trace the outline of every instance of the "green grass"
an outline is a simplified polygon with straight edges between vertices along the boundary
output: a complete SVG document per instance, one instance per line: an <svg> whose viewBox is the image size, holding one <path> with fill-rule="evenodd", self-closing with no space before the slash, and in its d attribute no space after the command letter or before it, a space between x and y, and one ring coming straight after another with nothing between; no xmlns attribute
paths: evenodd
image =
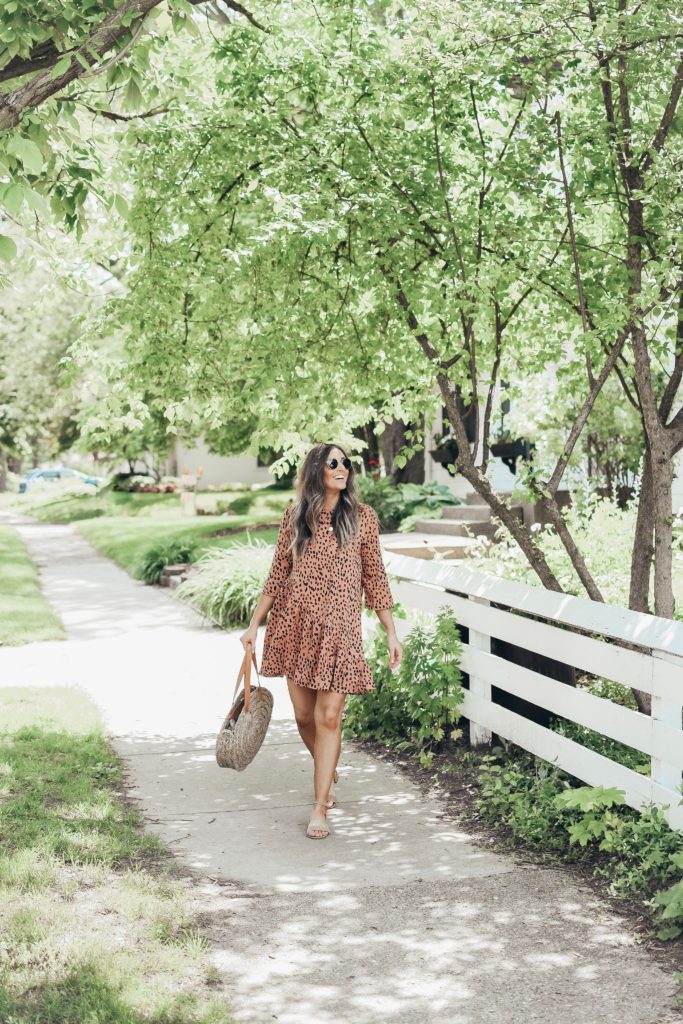
<svg viewBox="0 0 683 1024"><path fill-rule="evenodd" d="M75 688L0 689L0 996L0 1020L5 1024L230 1024L219 976L208 957L208 944L195 925L191 909L191 882L179 876L169 853L157 839L144 834L138 812L125 799L122 788L122 764L105 741L95 707Z"/></svg>
<svg viewBox="0 0 683 1024"><path fill-rule="evenodd" d="M105 490L99 493L72 493L56 484L38 491L30 491L23 495L15 494L3 496L2 506L11 508L20 513L33 516L43 522L67 523L107 516L135 516L156 515L180 517L180 495L171 493L154 494L119 492Z"/></svg>
<svg viewBox="0 0 683 1024"><path fill-rule="evenodd" d="M13 527L0 526L0 646L15 646L35 641L65 638L65 632L59 619L41 593L36 569L17 531Z"/></svg>
<svg viewBox="0 0 683 1024"><path fill-rule="evenodd" d="M118 492L105 488L96 493L89 490L85 493L76 492L58 483L22 494L6 493L0 496L0 507L9 508L20 513L33 516L44 522L66 523L101 518L149 517L183 521L179 493L140 493ZM285 505L292 495L293 491L267 487L256 490L235 490L216 492L200 492L197 498L197 508L210 515L217 515L217 507L236 503L235 513L248 514L250 518L275 518L280 516Z"/></svg>
<svg viewBox="0 0 683 1024"><path fill-rule="evenodd" d="M201 500L211 497L215 506L216 501L230 502L235 501L250 505L249 510L242 514L188 517L180 514L178 495L162 496L175 498L174 504L148 505L136 499L159 496L135 495L122 495L129 500L122 505L128 512L79 523L77 528L102 554L110 558L133 577L140 579L144 577L143 560L155 547L172 542L182 542L196 545L193 561L207 549L231 547L238 540L243 541L250 535L257 536L268 543L273 543L277 536L279 522L284 507L291 497L291 491L263 489L257 492L219 492L201 496ZM216 535L220 531L235 531ZM261 524L274 524L269 528Z"/></svg>
<svg viewBox="0 0 683 1024"><path fill-rule="evenodd" d="M108 518L79 524L79 531L104 555L110 558L135 578L142 578L141 564L144 555L162 541L179 540L198 544L195 559L205 550L211 548L230 547L238 541L244 541L249 534L271 543L275 541L278 531L276 526L252 532L249 528L256 525L253 517L241 516L221 519L202 517L173 521L158 518L132 519L127 520ZM234 529L239 532L222 536L210 536L216 529ZM271 514L265 521L274 519Z"/></svg>

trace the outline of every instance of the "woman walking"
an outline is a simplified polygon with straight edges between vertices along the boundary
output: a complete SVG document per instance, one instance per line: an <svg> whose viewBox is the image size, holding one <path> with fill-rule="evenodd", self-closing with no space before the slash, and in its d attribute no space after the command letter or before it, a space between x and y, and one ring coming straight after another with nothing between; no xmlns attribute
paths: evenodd
<svg viewBox="0 0 683 1024"><path fill-rule="evenodd" d="M297 498L283 514L271 568L249 626L240 639L246 650L248 643L255 649L258 626L270 610L266 628L261 669L262 676L286 676L299 733L314 759L314 806L306 834L313 839L330 835L325 814L335 802L332 786L341 749L341 723L346 693L366 693L375 689L369 664L364 658L361 627L361 599L364 592L366 606L375 610L387 634L390 668L398 668L402 655L391 611L394 601L387 581L379 541L379 523L374 509L358 500L353 465L340 445L317 444L308 454L297 476Z"/></svg>

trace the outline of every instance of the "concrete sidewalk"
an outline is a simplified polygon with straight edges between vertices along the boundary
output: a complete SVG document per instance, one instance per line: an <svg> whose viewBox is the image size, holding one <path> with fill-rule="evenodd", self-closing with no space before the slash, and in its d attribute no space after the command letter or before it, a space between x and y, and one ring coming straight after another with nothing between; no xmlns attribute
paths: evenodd
<svg viewBox="0 0 683 1024"><path fill-rule="evenodd" d="M619 1015L622 1024L659 1024L680 1019L675 1007L676 980L636 945L625 924L561 871L516 864L475 844L404 776L345 742L342 753L337 807L329 815L334 835L316 842L305 837L312 798L312 760L298 737L284 680L263 680L275 695L274 715L264 747L243 774L217 768L213 751L214 737L231 697L242 653L237 635L214 628L166 592L136 582L92 549L72 527L35 524L0 515L0 524L14 521L40 570L44 593L66 625L68 640L0 649L1 685L79 685L98 702L116 748L126 759L130 792L138 801L152 831L167 841L178 859L194 872L203 896L202 926L213 942L215 965L224 972L239 1024L377 1024L477 1024L484 1021L602 1024Z"/></svg>

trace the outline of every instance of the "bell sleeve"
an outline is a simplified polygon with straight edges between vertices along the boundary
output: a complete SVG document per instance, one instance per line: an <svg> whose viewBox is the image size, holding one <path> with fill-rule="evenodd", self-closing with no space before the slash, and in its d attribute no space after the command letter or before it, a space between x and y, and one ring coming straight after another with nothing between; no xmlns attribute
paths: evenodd
<svg viewBox="0 0 683 1024"><path fill-rule="evenodd" d="M292 539L290 526L291 518L291 506L288 506L283 513L272 563L261 594L263 594L277 598L281 592L291 572L293 562L291 553L288 549Z"/></svg>
<svg viewBox="0 0 683 1024"><path fill-rule="evenodd" d="M392 609L395 603L388 582L383 562L379 538L379 523L376 511L369 505L368 512L361 544L361 575L366 607L376 610Z"/></svg>

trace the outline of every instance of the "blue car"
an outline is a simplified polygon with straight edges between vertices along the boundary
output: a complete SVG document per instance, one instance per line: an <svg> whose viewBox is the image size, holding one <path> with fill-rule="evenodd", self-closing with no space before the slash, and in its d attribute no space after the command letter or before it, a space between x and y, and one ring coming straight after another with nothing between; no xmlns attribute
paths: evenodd
<svg viewBox="0 0 683 1024"><path fill-rule="evenodd" d="M63 467L51 469L35 469L27 471L21 478L19 484L19 493L25 493L29 485L38 480L43 481L55 481L67 479L79 480L84 483L92 486L97 487L104 482L104 478L86 474L80 471L74 469Z"/></svg>

